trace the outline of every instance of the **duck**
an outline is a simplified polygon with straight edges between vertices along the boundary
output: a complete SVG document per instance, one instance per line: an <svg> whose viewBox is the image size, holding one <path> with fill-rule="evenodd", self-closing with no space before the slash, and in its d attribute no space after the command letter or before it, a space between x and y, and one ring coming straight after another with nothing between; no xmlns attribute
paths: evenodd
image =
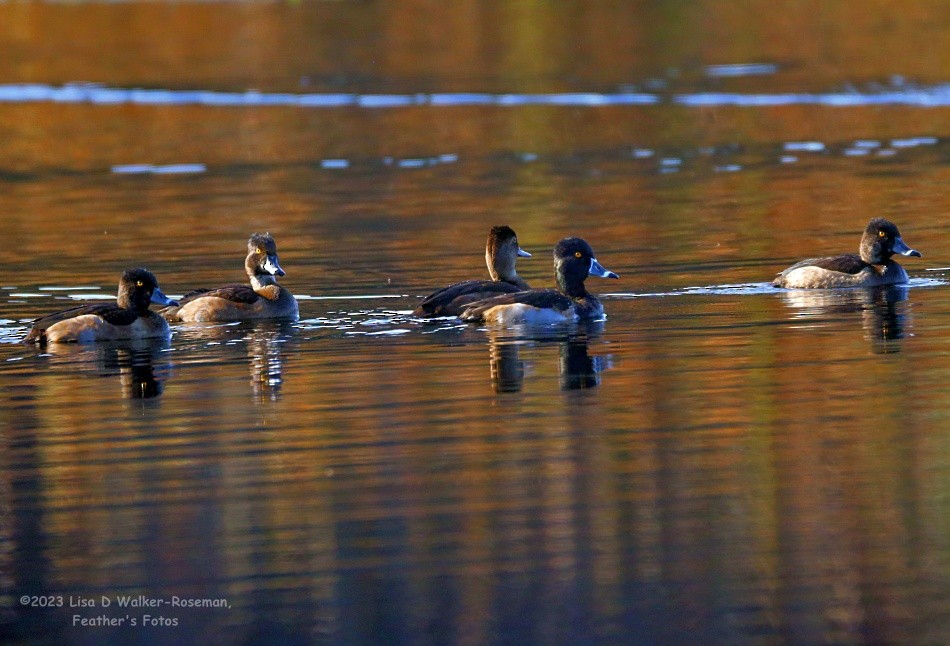
<svg viewBox="0 0 950 646"><path fill-rule="evenodd" d="M797 263L780 272L772 282L772 286L795 289L858 287L872 287L904 284L908 283L908 275L902 266L891 259L895 253L905 256L922 257L921 253L911 248L904 242L896 225L885 218L872 218L862 236L858 254L849 254L807 259Z"/></svg>
<svg viewBox="0 0 950 646"><path fill-rule="evenodd" d="M178 305L162 292L154 275L147 269L137 268L124 271L120 278L116 303L92 303L72 308L44 316L35 320L25 342L35 344L78 342L82 343L160 338L169 339L172 333L165 319L149 309L150 303L165 305Z"/></svg>
<svg viewBox="0 0 950 646"><path fill-rule="evenodd" d="M276 243L270 234L253 233L248 240L245 268L250 284L229 284L213 289L197 289L184 295L177 306L163 309L160 313L168 320L174 322L226 322L265 319L297 319L299 315L297 300L288 290L278 284L275 277L281 277L286 274L279 264Z"/></svg>
<svg viewBox="0 0 950 646"><path fill-rule="evenodd" d="M413 311L413 316L425 318L432 317L458 316L467 305L478 300L505 293L511 293L530 289L530 285L517 274L516 261L518 257L531 257L530 253L520 248L515 230L506 225L491 227L486 243L485 258L491 280L470 280L457 283L441 289L427 296Z"/></svg>
<svg viewBox="0 0 950 646"><path fill-rule="evenodd" d="M580 237L568 237L559 241L553 251L555 278L559 289L534 289L501 295L471 303L462 311L460 318L465 321L486 323L506 326L522 324L552 324L595 320L604 318L604 308L598 299L585 289L585 279L590 275L618 280L619 275L603 267L597 260L590 244Z"/></svg>

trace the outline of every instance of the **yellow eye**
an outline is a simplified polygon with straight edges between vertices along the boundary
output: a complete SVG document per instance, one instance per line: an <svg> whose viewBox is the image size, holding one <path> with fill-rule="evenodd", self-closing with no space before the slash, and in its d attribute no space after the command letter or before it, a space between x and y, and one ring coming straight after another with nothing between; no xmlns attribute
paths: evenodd
<svg viewBox="0 0 950 646"><path fill-rule="evenodd" d="M142 287L144 286L144 282L142 280L138 280L136 283L137 287Z"/></svg>
<svg viewBox="0 0 950 646"><path fill-rule="evenodd" d="M885 231L881 230L880 232L879 230L879 237L885 237L886 234Z"/></svg>
<svg viewBox="0 0 950 646"><path fill-rule="evenodd" d="M256 250L257 255L258 254L262 254L264 253L263 249L258 247Z"/></svg>
<svg viewBox="0 0 950 646"><path fill-rule="evenodd" d="M578 251L574 254L576 258L582 258L583 256L582 252Z"/></svg>

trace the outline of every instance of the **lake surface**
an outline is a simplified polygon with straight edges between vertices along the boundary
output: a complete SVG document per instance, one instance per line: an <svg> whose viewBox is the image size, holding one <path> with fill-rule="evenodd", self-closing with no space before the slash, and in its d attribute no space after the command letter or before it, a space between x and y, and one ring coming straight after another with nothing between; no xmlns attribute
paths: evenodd
<svg viewBox="0 0 950 646"><path fill-rule="evenodd" d="M30 644L450 644L945 644L950 642L950 80L950 13L944 3L781 3L767 12L749 2L565 3L0 3L0 427L0 642ZM256 230L276 236L286 287L300 298L299 322L175 326L172 342L33 348L21 344L33 318L83 301L112 298L122 269L147 265L169 295L241 280L246 238ZM449 319L422 323L408 314L422 296L445 284L483 275L487 229L506 222L534 257L518 263L531 285L553 285L550 249L564 235L582 235L619 280L588 279L606 307L606 321L570 327L487 329ZM864 225L873 216L889 217L924 258L901 258L912 279L906 289L796 292L770 288L772 275L799 258L855 251ZM224 607L181 607L182 600L223 600Z"/></svg>

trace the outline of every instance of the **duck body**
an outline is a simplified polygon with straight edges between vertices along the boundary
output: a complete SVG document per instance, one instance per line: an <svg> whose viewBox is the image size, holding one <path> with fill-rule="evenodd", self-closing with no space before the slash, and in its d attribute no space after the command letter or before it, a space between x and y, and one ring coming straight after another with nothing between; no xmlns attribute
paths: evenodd
<svg viewBox="0 0 950 646"><path fill-rule="evenodd" d="M537 325L546 325L599 319L604 317L604 307L595 296L587 292L584 283L588 275L617 279L618 275L606 269L597 261L589 244L581 238L572 237L561 240L554 248L554 268L558 289L535 289L500 295L469 304L460 315L463 320L506 326L522 324Z"/></svg>
<svg viewBox="0 0 950 646"><path fill-rule="evenodd" d="M413 314L418 317L434 317L457 316L471 303L503 294L520 292L528 288L526 282L524 287L503 281L477 280L470 280L454 284L437 291L429 296L414 310Z"/></svg>
<svg viewBox="0 0 950 646"><path fill-rule="evenodd" d="M180 306L163 313L169 320L187 322L229 322L247 320L282 318L296 319L299 315L299 307L295 298L284 288L275 283L267 285L257 285L231 284L212 289L198 289L182 297Z"/></svg>
<svg viewBox="0 0 950 646"><path fill-rule="evenodd" d="M898 263L890 260L880 264L871 264L862 260L859 254L846 254L838 256L815 258L804 260L786 269L773 281L773 285L779 287L825 289L829 288L868 287L904 284L908 283L908 276L905 269Z"/></svg>
<svg viewBox="0 0 950 646"><path fill-rule="evenodd" d="M254 233L247 242L248 254L245 261L245 268L250 284L233 283L212 289L197 289L183 296L178 306L162 309L162 316L171 321L194 322L227 322L247 320L286 318L295 319L299 317L299 308L296 298L286 289L278 284L275 277L286 275L279 263L275 242L270 235Z"/></svg>
<svg viewBox="0 0 950 646"><path fill-rule="evenodd" d="M580 298L571 298L554 289L534 289L513 294L497 296L474 303L463 311L461 318L467 321L480 322L503 326L524 324L533 325L549 325L598 319L604 316L603 306L597 298L590 294Z"/></svg>
<svg viewBox="0 0 950 646"><path fill-rule="evenodd" d="M120 280L117 303L101 303L84 305L57 312L37 319L25 341L38 344L75 342L86 343L105 341L124 341L137 339L170 338L171 333L167 322L156 313L149 310L149 304L176 305L174 301L163 294L153 274L145 269L132 269L124 272Z"/></svg>
<svg viewBox="0 0 950 646"><path fill-rule="evenodd" d="M494 226L490 231L486 245L486 263L492 280L468 280L445 287L427 296L412 313L418 317L457 316L471 303L502 294L513 293L531 288L517 273L515 265L518 257L528 257L532 255L520 248L515 233L509 226Z"/></svg>
<svg viewBox="0 0 950 646"><path fill-rule="evenodd" d="M870 221L862 237L859 253L806 259L780 272L772 282L773 286L796 289L816 289L858 287L872 287L905 284L909 281L906 270L891 258L895 254L920 257L920 253L905 244L895 224L883 218L875 218Z"/></svg>

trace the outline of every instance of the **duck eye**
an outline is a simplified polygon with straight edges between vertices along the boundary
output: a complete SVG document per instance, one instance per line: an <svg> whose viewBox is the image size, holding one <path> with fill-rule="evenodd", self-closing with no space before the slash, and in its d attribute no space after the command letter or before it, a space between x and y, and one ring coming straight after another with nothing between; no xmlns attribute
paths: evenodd
<svg viewBox="0 0 950 646"><path fill-rule="evenodd" d="M880 232L879 230L879 237L885 237L886 234L885 231L881 230Z"/></svg>
<svg viewBox="0 0 950 646"><path fill-rule="evenodd" d="M262 248L258 247L256 250L257 255L258 254L262 254L264 253Z"/></svg>
<svg viewBox="0 0 950 646"><path fill-rule="evenodd" d="M582 258L583 256L582 252L578 251L574 254L576 258Z"/></svg>
<svg viewBox="0 0 950 646"><path fill-rule="evenodd" d="M138 280L136 283L137 287L142 287L144 286L144 282L142 280Z"/></svg>

